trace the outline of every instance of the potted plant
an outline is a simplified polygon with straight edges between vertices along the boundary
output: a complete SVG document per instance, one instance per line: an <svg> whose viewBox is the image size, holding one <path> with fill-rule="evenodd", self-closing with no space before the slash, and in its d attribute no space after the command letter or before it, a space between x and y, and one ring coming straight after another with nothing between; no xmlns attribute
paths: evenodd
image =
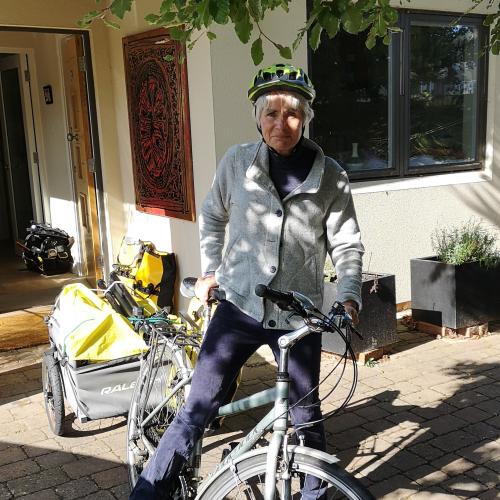
<svg viewBox="0 0 500 500"><path fill-rule="evenodd" d="M397 339L396 303L395 294L395 276L391 274L372 273L368 271L362 274L362 310L360 314L360 321L357 329L363 337L363 340L354 335L352 339L352 347L357 354L376 350L394 343ZM322 311L327 314L337 295L337 278L331 262L329 260L325 268L324 299ZM324 333L323 338L323 350L336 353L344 353L345 347L343 342L338 336Z"/></svg>
<svg viewBox="0 0 500 500"><path fill-rule="evenodd" d="M480 221L472 220L458 227L434 230L431 240L435 256L415 259L411 259L411 295L413 320L456 330L479 325L500 317L500 257L496 249L496 237L488 231Z"/></svg>

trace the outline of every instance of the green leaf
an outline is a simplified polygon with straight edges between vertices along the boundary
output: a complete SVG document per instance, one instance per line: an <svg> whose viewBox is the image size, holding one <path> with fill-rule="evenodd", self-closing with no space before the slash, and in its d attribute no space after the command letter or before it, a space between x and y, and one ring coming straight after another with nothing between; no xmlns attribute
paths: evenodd
<svg viewBox="0 0 500 500"><path fill-rule="evenodd" d="M221 24L226 24L229 19L230 8L230 4L229 0L210 0L210 12L216 23Z"/></svg>
<svg viewBox="0 0 500 500"><path fill-rule="evenodd" d="M251 22L247 11L245 11L246 15L235 23L235 30L240 41L245 44L249 41L253 26Z"/></svg>
<svg viewBox="0 0 500 500"><path fill-rule="evenodd" d="M174 60L174 59L173 55L169 54L166 54L163 58L165 61L170 62Z"/></svg>
<svg viewBox="0 0 500 500"><path fill-rule="evenodd" d="M340 22L339 18L335 16L332 12L327 9L323 9L319 16L318 15L318 20L320 24L326 31L330 39L334 38L338 32L340 27Z"/></svg>
<svg viewBox="0 0 500 500"><path fill-rule="evenodd" d="M206 35L209 40L215 40L216 38L216 34L212 32L208 31L207 31Z"/></svg>
<svg viewBox="0 0 500 500"><path fill-rule="evenodd" d="M147 23L153 25L157 24L157 23L160 18L161 17L155 14L147 14L144 19Z"/></svg>
<svg viewBox="0 0 500 500"><path fill-rule="evenodd" d="M279 44L277 44L277 47L279 51L279 54L285 59L292 59L292 50L287 46L283 46Z"/></svg>
<svg viewBox="0 0 500 500"><path fill-rule="evenodd" d="M262 8L261 1L259 0L248 0L248 8L250 15L254 20L259 21L262 17Z"/></svg>
<svg viewBox="0 0 500 500"><path fill-rule="evenodd" d="M102 15L102 11L95 10L87 13L77 22L78 26L82 27L86 27L90 25L94 19Z"/></svg>
<svg viewBox="0 0 500 500"><path fill-rule="evenodd" d="M383 38L383 43L387 46L391 45L390 44L390 35L388 32Z"/></svg>
<svg viewBox="0 0 500 500"><path fill-rule="evenodd" d="M356 34L360 31L363 19L362 12L354 6L350 6L342 15L341 19L345 30L346 31L351 34Z"/></svg>
<svg viewBox="0 0 500 500"><path fill-rule="evenodd" d="M176 19L177 13L175 12L165 12L159 19L155 24L159 26L167 26L171 23Z"/></svg>
<svg viewBox="0 0 500 500"><path fill-rule="evenodd" d="M392 25L398 22L398 15L397 10L391 7L389 8L385 8L383 11L383 17L387 24Z"/></svg>
<svg viewBox="0 0 500 500"><path fill-rule="evenodd" d="M340 17L346 10L349 5L349 0L337 0L334 2L332 2L332 7L333 11L337 17Z"/></svg>
<svg viewBox="0 0 500 500"><path fill-rule="evenodd" d="M103 18L103 22L105 25L106 26L113 29L118 30L120 29L120 25L117 23L109 20L105 18Z"/></svg>
<svg viewBox="0 0 500 500"><path fill-rule="evenodd" d="M320 40L320 36L323 29L319 23L315 23L312 29L311 30L309 40L309 44L312 49L312 50L316 50L318 48Z"/></svg>
<svg viewBox="0 0 500 500"><path fill-rule="evenodd" d="M170 36L173 40L179 41L183 40L184 37L185 39L185 33L183 29L177 26L176 26L169 28L168 32Z"/></svg>
<svg viewBox="0 0 500 500"><path fill-rule="evenodd" d="M185 60L185 54L183 53L179 55L178 62L180 65L184 64Z"/></svg>
<svg viewBox="0 0 500 500"><path fill-rule="evenodd" d="M382 15L379 15L375 23L374 24L375 28L377 31L378 35L382 36L386 36L385 35L387 31L387 24L384 20Z"/></svg>
<svg viewBox="0 0 500 500"><path fill-rule="evenodd" d="M114 0L110 5L110 9L111 13L120 19L124 18L126 12L131 10L132 4L134 0Z"/></svg>
<svg viewBox="0 0 500 500"><path fill-rule="evenodd" d="M259 36L252 44L251 49L251 55L254 65L258 65L262 62L264 54L263 51L262 44L262 40Z"/></svg>
<svg viewBox="0 0 500 500"><path fill-rule="evenodd" d="M486 26L490 26L495 20L499 15L499 13L495 14L490 14L486 16L483 22L483 25Z"/></svg>
<svg viewBox="0 0 500 500"><path fill-rule="evenodd" d="M370 50L375 47L376 43L376 36L370 32L370 33L367 37L366 41L365 42L366 47Z"/></svg>
<svg viewBox="0 0 500 500"><path fill-rule="evenodd" d="M173 0L163 0L161 4L159 12L160 12L160 15L164 15L166 13L171 11L173 4Z"/></svg>

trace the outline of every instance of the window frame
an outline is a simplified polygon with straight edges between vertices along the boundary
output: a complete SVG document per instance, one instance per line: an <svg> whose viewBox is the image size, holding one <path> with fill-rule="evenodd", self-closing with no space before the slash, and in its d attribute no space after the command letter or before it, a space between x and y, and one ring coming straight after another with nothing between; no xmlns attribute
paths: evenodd
<svg viewBox="0 0 500 500"><path fill-rule="evenodd" d="M388 121L389 125L388 136L392 165L386 169L361 172L347 172L351 181L379 180L395 178L409 178L427 175L440 175L454 172L473 171L484 171L486 147L487 92L489 60L489 55L487 50L479 55L477 70L477 107L475 161L414 167L409 167L410 107L410 57L411 23L416 21L423 22L437 22L450 23L458 18L463 19L463 22L478 29L480 51L484 51L489 39L489 29L483 25L485 15L452 12L421 10L398 9L400 32L391 33L391 42L388 48L388 60L396 62L388 65L389 77L389 87L394 91L389 94L390 104L388 112ZM314 82L313 52L308 43L307 60L310 78ZM314 120L309 124L309 136L315 141ZM307 2L309 14L312 4L310 0ZM376 43L382 43L379 39Z"/></svg>

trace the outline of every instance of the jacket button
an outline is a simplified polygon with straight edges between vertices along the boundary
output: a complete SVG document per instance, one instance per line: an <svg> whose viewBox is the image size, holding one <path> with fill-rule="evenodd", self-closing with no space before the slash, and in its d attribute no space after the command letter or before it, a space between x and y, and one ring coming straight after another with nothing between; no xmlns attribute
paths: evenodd
<svg viewBox="0 0 500 500"><path fill-rule="evenodd" d="M275 266L271 266L270 268L270 272L273 273L275 273L277 269Z"/></svg>
<svg viewBox="0 0 500 500"><path fill-rule="evenodd" d="M276 326L276 322L273 320L269 320L268 322L268 326L273 327L275 327Z"/></svg>
<svg viewBox="0 0 500 500"><path fill-rule="evenodd" d="M283 213L281 209L277 209L279 210L276 210L275 214L277 217L281 217L283 214Z"/></svg>

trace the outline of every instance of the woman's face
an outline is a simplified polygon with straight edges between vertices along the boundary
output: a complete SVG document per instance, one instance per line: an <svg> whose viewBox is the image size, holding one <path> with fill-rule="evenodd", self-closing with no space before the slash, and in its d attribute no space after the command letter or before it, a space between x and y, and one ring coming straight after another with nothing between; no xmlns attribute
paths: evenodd
<svg viewBox="0 0 500 500"><path fill-rule="evenodd" d="M286 96L270 94L261 115L260 122L263 137L266 143L281 155L286 156L290 155L302 135L303 119L301 112L297 109L293 109L287 102Z"/></svg>

